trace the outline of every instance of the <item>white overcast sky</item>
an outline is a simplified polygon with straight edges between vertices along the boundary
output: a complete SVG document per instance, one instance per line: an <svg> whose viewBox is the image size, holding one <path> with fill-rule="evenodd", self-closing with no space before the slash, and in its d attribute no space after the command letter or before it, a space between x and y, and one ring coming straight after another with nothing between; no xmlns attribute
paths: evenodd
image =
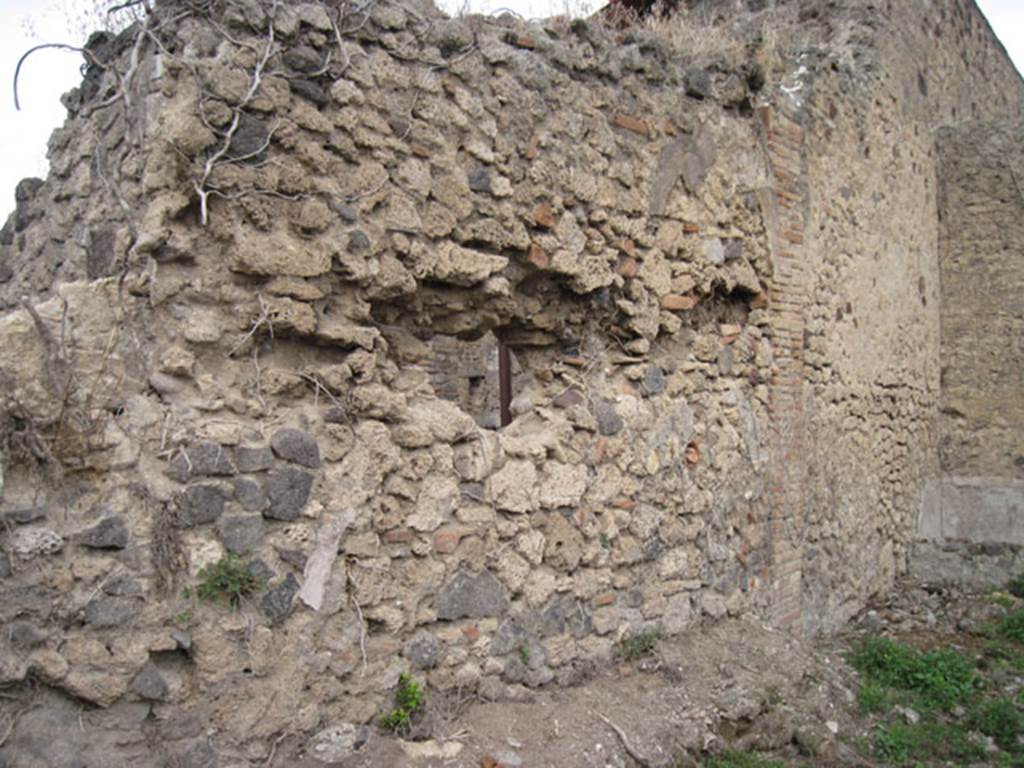
<svg viewBox="0 0 1024 768"><path fill-rule="evenodd" d="M0 224L14 207L14 187L20 179L29 176L44 176L46 172L46 145L50 132L64 120L65 112L59 101L59 96L79 83L80 54L46 49L35 53L24 64L19 78L20 112L14 110L11 82L18 58L32 46L44 42L59 42L81 45L81 32L86 26L82 9L98 4L87 0L0 0L0 80L5 90L0 90ZM1024 0L976 0L1020 70L1024 73ZM601 0L443 0L440 4L452 13L466 6L472 12L491 12L500 8L510 8L528 17L537 17L604 4ZM920 2L924 0L899 0L903 2Z"/></svg>

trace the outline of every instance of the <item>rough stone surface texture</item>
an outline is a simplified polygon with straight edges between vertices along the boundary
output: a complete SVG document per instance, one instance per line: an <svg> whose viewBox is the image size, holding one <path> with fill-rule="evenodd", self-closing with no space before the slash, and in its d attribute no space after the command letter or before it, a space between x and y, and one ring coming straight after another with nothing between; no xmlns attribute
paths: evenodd
<svg viewBox="0 0 1024 768"><path fill-rule="evenodd" d="M982 544L1024 544L1024 377L1024 201L1024 123L981 123L974 121L941 130L937 143L940 221L941 343L942 384L939 423L940 476L929 484L922 504L919 534L937 544L954 541Z"/></svg>
<svg viewBox="0 0 1024 768"><path fill-rule="evenodd" d="M448 18L422 0L382 0L367 7L232 0L215 4L158 4L150 35L109 38L65 101L69 119L50 139L50 177L24 181L0 238L0 494L0 625L35 628L0 633L0 686L42 690L48 713L12 721L0 764L39 764L312 765L347 759L367 741L367 724L389 709L400 673L413 670L430 691L525 695L608 661L617 642L642 631L673 637L705 622L760 621L807 633L834 630L905 571L933 499L989 498L994 515L956 530L991 528L1000 514L1019 528L1021 317L1020 143L1024 87L971 2L908 3L754 1L718 20L743 41L697 60L685 36L588 20L529 22L511 16ZM235 601L197 598L199 581L237 556L256 584ZM326 569L305 567L332 519L353 515ZM499 423L499 348L511 351L511 424ZM300 764L276 747L285 735L306 747ZM40 724L68 721L61 738L38 739ZM762 46L799 28L807 44ZM318 610L301 600L315 573Z"/></svg>

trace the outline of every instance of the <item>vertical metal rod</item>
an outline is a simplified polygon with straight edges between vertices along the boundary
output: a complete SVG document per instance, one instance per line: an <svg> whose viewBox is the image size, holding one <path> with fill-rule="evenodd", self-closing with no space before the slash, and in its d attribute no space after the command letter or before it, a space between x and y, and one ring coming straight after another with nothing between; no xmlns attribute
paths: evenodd
<svg viewBox="0 0 1024 768"><path fill-rule="evenodd" d="M512 393L511 358L509 348L499 339L498 346L500 417L500 426L508 426L512 420L510 408Z"/></svg>

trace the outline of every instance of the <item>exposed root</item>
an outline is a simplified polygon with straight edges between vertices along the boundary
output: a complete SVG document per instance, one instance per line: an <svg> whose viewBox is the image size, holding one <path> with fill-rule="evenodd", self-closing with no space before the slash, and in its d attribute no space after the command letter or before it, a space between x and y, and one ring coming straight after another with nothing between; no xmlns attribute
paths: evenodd
<svg viewBox="0 0 1024 768"><path fill-rule="evenodd" d="M599 718L613 730L619 739L624 749L631 759L643 768L652 768L653 763L632 746L622 728L602 714L598 713Z"/></svg>

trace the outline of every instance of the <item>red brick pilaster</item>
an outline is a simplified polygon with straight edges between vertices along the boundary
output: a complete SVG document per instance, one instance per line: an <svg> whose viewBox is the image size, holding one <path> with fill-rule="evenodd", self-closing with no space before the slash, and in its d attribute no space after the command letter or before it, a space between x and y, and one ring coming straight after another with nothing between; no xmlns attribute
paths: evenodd
<svg viewBox="0 0 1024 768"><path fill-rule="evenodd" d="M807 453L803 405L804 363L803 359L805 308L808 298L804 244L806 191L803 183L804 135L799 106L786 102L759 110L763 140L769 163L771 187L765 207L773 269L768 308L774 349L775 369L769 387L769 405L771 421L771 459L769 467L768 498L770 509L768 537L771 555L770 618L778 626L797 631L802 630L802 553Z"/></svg>

